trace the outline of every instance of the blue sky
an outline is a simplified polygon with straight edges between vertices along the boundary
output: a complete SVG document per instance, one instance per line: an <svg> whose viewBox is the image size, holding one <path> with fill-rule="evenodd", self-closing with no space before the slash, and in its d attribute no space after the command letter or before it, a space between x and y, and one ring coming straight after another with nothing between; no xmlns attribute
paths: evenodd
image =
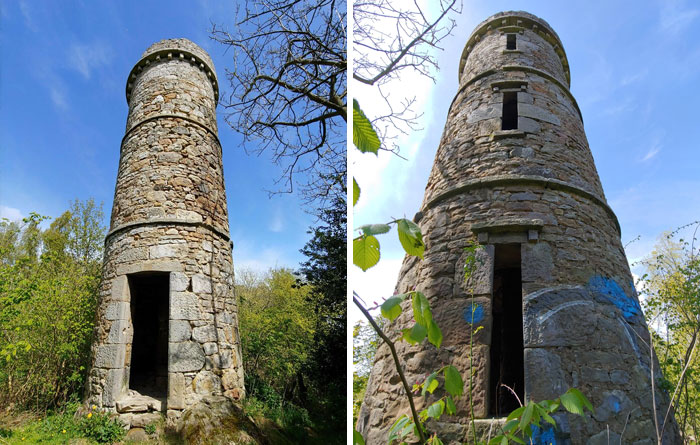
<svg viewBox="0 0 700 445"><path fill-rule="evenodd" d="M2 3L0 37L0 216L15 218L33 212L55 217L68 208L70 200L92 198L104 203L105 225L109 222L119 158L120 141L124 134L128 109L125 98L126 77L144 50L154 42L168 38L186 37L203 47L213 58L224 95L228 89L224 69L231 64L223 46L209 39L210 20L226 25L233 24L234 2L194 1L143 2L107 1L63 1L11 0ZM236 268L247 267L262 270L276 266L295 267L306 258L298 252L308 239L307 228L315 223L314 218L303 212L301 202L293 195L268 196L267 190L277 188L273 182L280 172L265 155L248 157L242 149L240 136L226 125L219 106L218 115L231 233Z"/></svg>
<svg viewBox="0 0 700 445"><path fill-rule="evenodd" d="M582 111L585 129L607 199L620 220L623 244L641 236L627 247L628 260L635 261L649 253L660 233L700 218L700 125L698 121L700 96L700 3L680 0L606 1L464 1L464 12L457 19L457 29L442 43L443 50L437 54L440 67L435 84L428 80L407 76L392 89L396 100L408 90L417 95L417 105L424 113L421 130L398 140L405 160L383 153L379 157L353 152L351 168L369 198L359 201L352 226L387 221L392 217L413 216L420 206L428 176L444 125L448 107L457 90L458 61L464 45L476 25L494 13L505 10L526 10L548 21L561 38L571 69L571 90ZM403 254L394 231L381 237L382 259L378 266L364 273L354 266L351 273L354 286L369 302L391 295ZM354 83L350 88L368 115L377 106L376 91Z"/></svg>

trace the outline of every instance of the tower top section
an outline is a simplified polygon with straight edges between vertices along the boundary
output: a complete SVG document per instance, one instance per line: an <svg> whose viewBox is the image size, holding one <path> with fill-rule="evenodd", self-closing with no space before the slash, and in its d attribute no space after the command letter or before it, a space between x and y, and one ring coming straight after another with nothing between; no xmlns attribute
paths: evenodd
<svg viewBox="0 0 700 445"><path fill-rule="evenodd" d="M218 80L213 62L210 56L199 46L187 39L182 38L162 40L153 44L144 52L139 60L129 74L126 87L126 95L127 103L130 102L131 94L135 81L143 70L155 64L171 60L180 60L188 63L198 68L205 73L212 85L214 92L214 98L216 103L218 103L219 93Z"/></svg>
<svg viewBox="0 0 700 445"><path fill-rule="evenodd" d="M522 11L504 11L491 16L479 24L470 36L462 52L459 65L459 80L460 84L479 74L467 68L468 60L477 46L489 35L534 33L549 44L554 54L562 66L545 71L562 71L549 73L557 78L559 73L568 88L570 84L570 73L568 60L561 41L558 35L546 21L532 14ZM521 49L517 49L510 52L504 52L504 58L500 60L501 68L521 63L523 58L529 58L533 65L546 61L537 59L549 59L549 54L542 54L542 48L532 46ZM481 60L474 61L469 60L470 64L483 64ZM494 67L484 64L483 71ZM515 60L519 54L521 58ZM469 78L464 78L467 73Z"/></svg>

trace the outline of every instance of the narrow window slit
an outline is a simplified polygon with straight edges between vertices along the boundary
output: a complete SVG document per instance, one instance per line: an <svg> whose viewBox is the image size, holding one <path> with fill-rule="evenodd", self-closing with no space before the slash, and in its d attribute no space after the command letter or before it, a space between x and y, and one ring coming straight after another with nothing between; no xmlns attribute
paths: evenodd
<svg viewBox="0 0 700 445"><path fill-rule="evenodd" d="M507 34L507 42L506 49L509 50L515 50L516 48L516 34Z"/></svg>
<svg viewBox="0 0 700 445"><path fill-rule="evenodd" d="M506 385L514 391L520 401L524 402L524 345L523 338L522 305L521 260L520 244L503 244L495 246L495 254L492 309L493 319L490 358L491 362L489 380L489 415L499 417L506 415L520 406L518 401L511 391L501 385Z"/></svg>
<svg viewBox="0 0 700 445"><path fill-rule="evenodd" d="M517 92L504 92L503 95L502 126L501 130L510 130L518 128L518 111Z"/></svg>

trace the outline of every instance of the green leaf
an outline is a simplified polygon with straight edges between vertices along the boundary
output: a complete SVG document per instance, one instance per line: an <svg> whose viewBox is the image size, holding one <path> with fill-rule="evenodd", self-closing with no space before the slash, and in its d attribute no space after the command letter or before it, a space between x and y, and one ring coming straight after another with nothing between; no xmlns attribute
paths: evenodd
<svg viewBox="0 0 700 445"><path fill-rule="evenodd" d="M503 437L501 441L500 445L508 445L508 439L505 437Z"/></svg>
<svg viewBox="0 0 700 445"><path fill-rule="evenodd" d="M391 441L399 438L399 434L403 429L411 420L405 414L400 417L396 421L393 425L389 431L388 441L391 442Z"/></svg>
<svg viewBox="0 0 700 445"><path fill-rule="evenodd" d="M449 394L455 397L462 395L463 391L464 384L460 374L458 370L452 365L448 365L444 370L445 380L445 388Z"/></svg>
<svg viewBox="0 0 700 445"><path fill-rule="evenodd" d="M380 308L382 316L392 321L399 316L402 311L400 304L404 299L400 296L392 296L383 302Z"/></svg>
<svg viewBox="0 0 700 445"><path fill-rule="evenodd" d="M380 248L379 241L373 236L363 235L353 240L353 263L364 271L372 267L377 264L380 258Z"/></svg>
<svg viewBox="0 0 700 445"><path fill-rule="evenodd" d="M518 419L513 419L509 420L504 424L502 428L504 432L510 432L512 431L517 427L518 423Z"/></svg>
<svg viewBox="0 0 700 445"><path fill-rule="evenodd" d="M428 392L432 394L437 387L438 387L439 383L437 379L437 372L434 372L428 376L425 381L423 385L422 396L425 396L426 392Z"/></svg>
<svg viewBox="0 0 700 445"><path fill-rule="evenodd" d="M593 407L591 403L578 389L574 388L570 388L567 392L576 395L582 404L586 408L590 411L592 412L594 411Z"/></svg>
<svg viewBox="0 0 700 445"><path fill-rule="evenodd" d="M433 344L437 348L439 348L443 340L443 336L439 328L435 322L431 320L428 327L428 338L429 342Z"/></svg>
<svg viewBox="0 0 700 445"><path fill-rule="evenodd" d="M363 234L368 236L371 235L383 234L389 232L392 227L386 224L368 224L359 227L358 230L362 230Z"/></svg>
<svg viewBox="0 0 700 445"><path fill-rule="evenodd" d="M353 99L353 143L362 153L370 152L376 155L381 145L379 138L371 123L371 122L360 108L359 103L356 99Z"/></svg>
<svg viewBox="0 0 700 445"><path fill-rule="evenodd" d="M511 434L511 435L508 436L509 439L514 441L520 444L525 445L526 445L526 442L518 438Z"/></svg>
<svg viewBox="0 0 700 445"><path fill-rule="evenodd" d="M508 421L519 418L524 411L525 410L525 406L520 406L522 407L517 408L508 415L507 420Z"/></svg>
<svg viewBox="0 0 700 445"><path fill-rule="evenodd" d="M570 389L564 394L560 398L561 402L565 409L571 413L579 415L584 415L583 407L583 403L576 394L572 393Z"/></svg>
<svg viewBox="0 0 700 445"><path fill-rule="evenodd" d="M422 234L419 227L413 221L406 219L400 219L396 221L399 234L399 239L403 248L407 254L420 257L422 260L425 247L422 238Z"/></svg>
<svg viewBox="0 0 700 445"><path fill-rule="evenodd" d="M422 326L416 323L412 328L402 330L403 333L402 338L410 344L416 344L422 342L425 337L426 337L427 333L426 329Z"/></svg>
<svg viewBox="0 0 700 445"><path fill-rule="evenodd" d="M428 300L421 292L416 291L412 293L412 303L414 318L417 323L427 328L432 320L432 314Z"/></svg>
<svg viewBox="0 0 700 445"><path fill-rule="evenodd" d="M437 421L443 413L444 412L445 404L443 400L438 400L428 407L428 417L435 418Z"/></svg>
<svg viewBox="0 0 700 445"><path fill-rule="evenodd" d="M365 443L364 439L360 433L357 430L353 430L353 445L365 445Z"/></svg>
<svg viewBox="0 0 700 445"><path fill-rule="evenodd" d="M353 178L353 206L355 206L359 199L360 195L360 188L356 181L354 177Z"/></svg>
<svg viewBox="0 0 700 445"><path fill-rule="evenodd" d="M448 396L446 398L446 410L447 414L453 415L456 414L456 407L452 397Z"/></svg>
<svg viewBox="0 0 700 445"><path fill-rule="evenodd" d="M530 423L532 419L534 407L532 401L525 406L525 409L521 417L520 416L519 427L523 430L527 429L526 428Z"/></svg>

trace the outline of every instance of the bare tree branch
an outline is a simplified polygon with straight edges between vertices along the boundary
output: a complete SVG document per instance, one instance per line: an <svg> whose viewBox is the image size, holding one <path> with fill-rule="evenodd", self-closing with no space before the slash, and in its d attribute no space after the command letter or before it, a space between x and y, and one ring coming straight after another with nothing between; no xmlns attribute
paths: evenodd
<svg viewBox="0 0 700 445"><path fill-rule="evenodd" d="M293 193L296 186L307 203L319 209L328 199L345 195L346 176L347 67L346 6L345 0L251 0L240 6L236 13L236 23L231 32L221 25L212 24L211 38L232 50L231 59L232 66L225 71L231 89L221 102L226 111L225 120L233 129L243 135L245 152L259 155L266 153L280 169L280 175L274 182L278 188L270 193Z"/></svg>

